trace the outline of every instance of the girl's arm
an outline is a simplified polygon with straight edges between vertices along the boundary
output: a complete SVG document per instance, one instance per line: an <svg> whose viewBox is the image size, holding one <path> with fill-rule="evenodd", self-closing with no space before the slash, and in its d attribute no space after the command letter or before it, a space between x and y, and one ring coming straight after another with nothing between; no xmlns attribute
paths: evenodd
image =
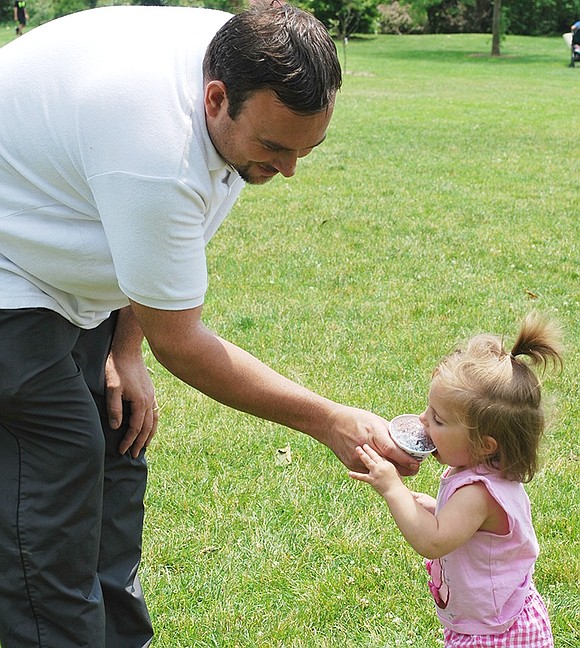
<svg viewBox="0 0 580 648"><path fill-rule="evenodd" d="M451 552L469 540L474 534L479 529L494 515L496 504L483 483L477 483L462 487L456 491L443 508L435 515L424 508L415 498L412 493L403 483L394 466L379 455L369 445L356 449L363 463L368 470L368 474L353 472L349 473L351 477L370 484L385 500L397 525L405 538L418 553L429 559L438 558Z"/></svg>

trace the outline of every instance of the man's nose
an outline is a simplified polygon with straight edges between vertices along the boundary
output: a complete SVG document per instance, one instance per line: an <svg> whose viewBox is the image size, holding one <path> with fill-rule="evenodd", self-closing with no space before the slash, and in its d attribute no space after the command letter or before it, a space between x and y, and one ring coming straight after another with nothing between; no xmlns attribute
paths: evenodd
<svg viewBox="0 0 580 648"><path fill-rule="evenodd" d="M298 152L294 151L286 151L288 152L279 153L273 165L284 177L291 177L295 174L297 165Z"/></svg>

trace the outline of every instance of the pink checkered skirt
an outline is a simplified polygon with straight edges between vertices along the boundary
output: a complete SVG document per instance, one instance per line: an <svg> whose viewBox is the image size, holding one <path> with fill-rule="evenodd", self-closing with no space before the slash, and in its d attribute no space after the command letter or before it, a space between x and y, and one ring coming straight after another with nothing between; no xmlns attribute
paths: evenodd
<svg viewBox="0 0 580 648"><path fill-rule="evenodd" d="M510 628L501 634L489 635L468 635L455 632L444 627L444 648L555 648L547 610L543 600L533 585L531 591L526 600L522 611Z"/></svg>

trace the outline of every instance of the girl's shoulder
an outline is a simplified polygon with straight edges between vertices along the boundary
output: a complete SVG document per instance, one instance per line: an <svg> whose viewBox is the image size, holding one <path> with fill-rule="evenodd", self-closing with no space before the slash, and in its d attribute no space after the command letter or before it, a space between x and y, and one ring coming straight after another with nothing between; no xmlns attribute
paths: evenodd
<svg viewBox="0 0 580 648"><path fill-rule="evenodd" d="M494 483L501 483L514 485L515 488L521 486L521 482L513 481L509 480L502 476L499 470L494 470L482 464L477 466L461 468L460 469L449 467L444 470L440 479L455 482L488 481Z"/></svg>
<svg viewBox="0 0 580 648"><path fill-rule="evenodd" d="M521 482L507 480L497 471L491 470L487 467L482 465L468 468L458 471L446 470L441 477L441 488L446 491L448 497L458 489L472 484L481 483L485 486L492 496L502 504L505 504L515 498L527 499L527 495Z"/></svg>
<svg viewBox="0 0 580 648"><path fill-rule="evenodd" d="M521 491L523 497L527 499L521 483L508 481L497 472L483 466L478 466L473 468L469 468L455 472L447 470L442 479L442 487L447 491L445 499L451 498L458 490L472 486L485 487L488 511L488 516L479 531L487 531L499 535L508 535L512 529L511 504L520 497L514 491Z"/></svg>

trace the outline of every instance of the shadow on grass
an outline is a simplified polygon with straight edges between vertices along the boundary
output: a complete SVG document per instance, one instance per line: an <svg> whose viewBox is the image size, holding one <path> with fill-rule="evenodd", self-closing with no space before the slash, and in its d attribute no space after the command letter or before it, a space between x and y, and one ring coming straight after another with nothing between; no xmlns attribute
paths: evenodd
<svg viewBox="0 0 580 648"><path fill-rule="evenodd" d="M453 64L460 63L481 63L498 65L523 64L535 64L566 65L570 62L564 56L561 60L553 55L545 54L525 54L514 52L508 52L499 56L493 56L488 52L445 49L429 49L423 50L409 49L386 51L380 54L390 58L408 61L427 61L435 63Z"/></svg>

